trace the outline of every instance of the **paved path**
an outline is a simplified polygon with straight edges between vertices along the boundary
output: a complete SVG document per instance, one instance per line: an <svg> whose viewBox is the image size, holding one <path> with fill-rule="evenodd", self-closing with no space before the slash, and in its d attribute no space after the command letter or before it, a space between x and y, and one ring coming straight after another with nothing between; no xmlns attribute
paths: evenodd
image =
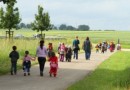
<svg viewBox="0 0 130 90"><path fill-rule="evenodd" d="M121 51L130 51L130 49L121 49Z"/></svg>
<svg viewBox="0 0 130 90"><path fill-rule="evenodd" d="M39 69L37 65L31 68L31 76L23 76L23 74L22 70L17 73L19 74L13 76L9 75L0 76L0 90L64 90L69 86L77 81L81 79L96 68L100 63L109 57L112 53L108 52L104 54L99 53L97 54L94 52L92 52L91 60L86 61L85 59L84 61L84 54L79 54L79 60L72 60L72 62L71 63L65 62L59 62L59 66L58 75L56 78L52 77L49 77L49 64L47 61L45 70L44 75L45 76L41 77L39 75Z"/></svg>

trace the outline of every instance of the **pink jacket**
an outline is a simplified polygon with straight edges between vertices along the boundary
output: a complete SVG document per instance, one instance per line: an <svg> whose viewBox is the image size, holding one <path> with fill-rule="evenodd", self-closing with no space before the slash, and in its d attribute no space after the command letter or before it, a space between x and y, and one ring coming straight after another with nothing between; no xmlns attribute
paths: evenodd
<svg viewBox="0 0 130 90"><path fill-rule="evenodd" d="M60 47L60 51L65 51L65 45L61 45Z"/></svg>
<svg viewBox="0 0 130 90"><path fill-rule="evenodd" d="M31 61L33 59L30 55L26 55L28 56L24 57L24 61Z"/></svg>

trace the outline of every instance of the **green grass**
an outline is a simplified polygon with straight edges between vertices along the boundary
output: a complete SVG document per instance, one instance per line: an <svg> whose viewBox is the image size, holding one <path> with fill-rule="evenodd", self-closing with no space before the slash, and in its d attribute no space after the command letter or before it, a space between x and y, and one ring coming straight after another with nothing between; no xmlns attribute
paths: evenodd
<svg viewBox="0 0 130 90"><path fill-rule="evenodd" d="M119 37L120 41L120 42L123 48L130 48L130 39L129 41L130 36L130 32L128 31L63 31L59 30L61 31L57 30L58 31L54 30L49 30L51 31L44 31L43 34L44 32L46 36L59 36L63 37L67 39L66 41L68 44L72 43L72 40L76 37L74 36L79 36L79 38L81 42L82 45L82 43L85 39L88 35L89 36L91 41L93 42L91 43L98 43L104 41L109 41L107 42L115 41L113 42L117 43ZM41 32L38 32L30 30L24 29L20 29L22 30L15 30L14 32L14 36L17 34L24 34L22 35L32 37L33 34L39 33ZM0 30L0 35L5 35L5 30Z"/></svg>
<svg viewBox="0 0 130 90"><path fill-rule="evenodd" d="M73 85L67 88L69 89L66 90L129 90L130 88L130 52L117 52L108 59L101 64L96 70L89 75L84 78L84 79L79 81Z"/></svg>
<svg viewBox="0 0 130 90"><path fill-rule="evenodd" d="M35 56L36 52L37 45L38 47L39 45L39 39L33 40L16 39L15 39L12 41L11 41L4 39L0 39L0 53L1 51L0 58L0 75L2 75L8 73L10 70L10 61L9 54L12 50L12 46L15 45L17 46L17 51L18 51L20 55L20 59L18 61L18 69L21 69L22 67L22 62L24 55L24 53L27 49L30 53L30 55ZM57 51L58 43L60 41L56 40L48 40L45 42L45 45L46 47L49 42L55 42L53 46L54 46L54 50ZM31 62L34 64L38 63L37 62L37 59L36 61Z"/></svg>
<svg viewBox="0 0 130 90"><path fill-rule="evenodd" d="M3 39L0 41L0 53L1 51L0 58L0 75L2 75L8 73L10 70L10 61L9 54L12 50L12 46L15 45L17 46L17 50L20 54L20 59L18 61L18 68L19 70L22 66L22 59L24 55L25 50L29 50L30 54L34 56L35 54L36 48L38 44L38 41L34 40L29 40L31 41L27 40L26 41L24 40L17 40L11 41Z"/></svg>

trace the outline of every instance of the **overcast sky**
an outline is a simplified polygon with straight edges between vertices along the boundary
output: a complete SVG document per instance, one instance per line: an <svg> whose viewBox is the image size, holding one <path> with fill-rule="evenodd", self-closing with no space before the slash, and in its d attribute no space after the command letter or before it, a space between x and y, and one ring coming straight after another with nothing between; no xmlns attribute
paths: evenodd
<svg viewBox="0 0 130 90"><path fill-rule="evenodd" d="M27 23L29 23L33 21L34 20L34 16L37 12L37 8L39 4L40 5L43 6L45 11L49 12L50 18L52 23L55 25L65 24L70 25L77 27L77 26L82 24L89 25L91 30L100 30L98 29L105 30L107 29L112 30L130 30L130 0L17 0L17 7L18 7L22 18L22 22ZM3 2L0 2L0 6L3 6L2 3Z"/></svg>

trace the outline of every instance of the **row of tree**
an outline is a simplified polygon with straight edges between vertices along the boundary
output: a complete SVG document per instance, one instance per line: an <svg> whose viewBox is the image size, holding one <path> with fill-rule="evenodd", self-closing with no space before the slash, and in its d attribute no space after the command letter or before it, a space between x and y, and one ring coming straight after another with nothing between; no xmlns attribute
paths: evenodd
<svg viewBox="0 0 130 90"><path fill-rule="evenodd" d="M51 25L50 29L57 30L79 30L86 31L90 30L90 27L87 25L79 25L78 28L75 28L74 26L63 24L62 24L59 26ZM19 29L24 28L31 29L32 27L32 25L30 24L20 23L18 26Z"/></svg>
<svg viewBox="0 0 130 90"><path fill-rule="evenodd" d="M79 30L86 31L90 30L90 27L87 25L79 25L78 28L76 28L70 25L67 26L66 24L63 24L59 26L59 30Z"/></svg>

